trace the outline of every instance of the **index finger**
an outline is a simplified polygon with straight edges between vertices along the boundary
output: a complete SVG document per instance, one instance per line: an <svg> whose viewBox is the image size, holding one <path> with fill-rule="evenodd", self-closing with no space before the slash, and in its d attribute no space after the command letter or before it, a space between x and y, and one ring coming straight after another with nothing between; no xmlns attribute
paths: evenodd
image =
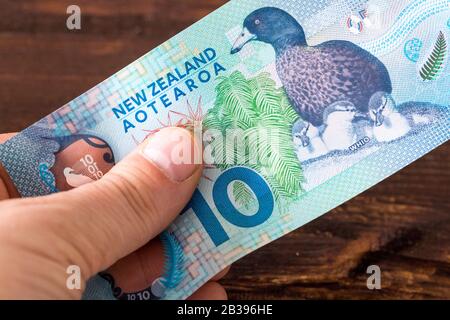
<svg viewBox="0 0 450 320"><path fill-rule="evenodd" d="M5 142L12 137L18 133L3 133L5 134L0 134L0 144Z"/></svg>

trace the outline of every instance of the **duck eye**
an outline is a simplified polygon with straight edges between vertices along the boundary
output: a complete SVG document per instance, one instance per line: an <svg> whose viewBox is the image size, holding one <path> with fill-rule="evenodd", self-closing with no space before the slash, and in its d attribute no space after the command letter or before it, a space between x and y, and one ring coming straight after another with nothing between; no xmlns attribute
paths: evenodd
<svg viewBox="0 0 450 320"><path fill-rule="evenodd" d="M255 25L260 25L261 23L262 22L258 19L255 20Z"/></svg>

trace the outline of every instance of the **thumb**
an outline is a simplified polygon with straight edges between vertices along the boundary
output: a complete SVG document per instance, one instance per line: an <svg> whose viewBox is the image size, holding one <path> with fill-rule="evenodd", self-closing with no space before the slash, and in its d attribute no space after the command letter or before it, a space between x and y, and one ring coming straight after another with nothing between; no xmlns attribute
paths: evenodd
<svg viewBox="0 0 450 320"><path fill-rule="evenodd" d="M26 221L28 227L24 230L15 230L15 234L26 232L29 239L33 239L29 246L39 246L40 241L51 248L52 259L63 259L57 263L66 266L73 264L80 266L83 276L87 278L115 263L116 261L141 247L164 230L177 216L189 200L201 176L201 165L193 162L200 151L190 132L180 128L166 128L153 135L134 152L119 163L100 180L73 190L41 198L9 201L11 207L19 205L23 211L22 220L20 214L11 214L11 219ZM43 250L42 245L34 251ZM26 214L32 209L34 214Z"/></svg>
<svg viewBox="0 0 450 320"><path fill-rule="evenodd" d="M77 226L69 237L76 240L75 244L84 255L91 274L101 271L110 266L119 259L141 247L164 230L179 214L191 197L201 177L201 164L195 163L194 155L198 154L199 150L190 132L180 128L166 128L153 135L146 141L133 153L117 165L99 181L74 190L70 195L75 207L79 209L72 213L70 219ZM61 195L63 202L65 197Z"/></svg>

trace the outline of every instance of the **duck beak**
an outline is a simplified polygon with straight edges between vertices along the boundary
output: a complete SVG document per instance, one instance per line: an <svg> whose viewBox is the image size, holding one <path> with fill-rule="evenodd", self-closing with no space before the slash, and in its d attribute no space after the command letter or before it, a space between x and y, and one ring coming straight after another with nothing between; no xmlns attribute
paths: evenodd
<svg viewBox="0 0 450 320"><path fill-rule="evenodd" d="M244 46L248 43L252 41L257 39L256 35L250 33L247 28L244 27L238 38L236 40L231 50L231 54L235 54L241 51Z"/></svg>
<svg viewBox="0 0 450 320"><path fill-rule="evenodd" d="M383 125L384 119L383 115L379 112L377 112L376 116L375 125L378 127Z"/></svg>

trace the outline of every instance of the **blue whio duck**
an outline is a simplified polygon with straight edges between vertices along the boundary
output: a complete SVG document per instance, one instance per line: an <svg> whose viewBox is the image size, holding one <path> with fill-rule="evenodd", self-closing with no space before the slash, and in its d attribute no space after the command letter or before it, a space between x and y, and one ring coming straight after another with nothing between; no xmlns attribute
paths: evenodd
<svg viewBox="0 0 450 320"><path fill-rule="evenodd" d="M300 121L305 121L316 127L324 125L324 111L330 106L337 102L345 101L352 104L356 108L356 112L368 116L369 102L376 103L381 99L370 99L375 93L382 92L390 95L392 91L391 81L387 68L380 60L367 51L349 41L335 40L329 41L313 46L308 45L303 28L295 18L284 10L273 7L264 7L253 12L246 17L243 26L243 30L234 44L230 54L236 54L247 44L253 41L258 41L269 44L274 48L276 55L276 69L291 104L300 117ZM372 109L380 108L380 105L373 105Z"/></svg>

